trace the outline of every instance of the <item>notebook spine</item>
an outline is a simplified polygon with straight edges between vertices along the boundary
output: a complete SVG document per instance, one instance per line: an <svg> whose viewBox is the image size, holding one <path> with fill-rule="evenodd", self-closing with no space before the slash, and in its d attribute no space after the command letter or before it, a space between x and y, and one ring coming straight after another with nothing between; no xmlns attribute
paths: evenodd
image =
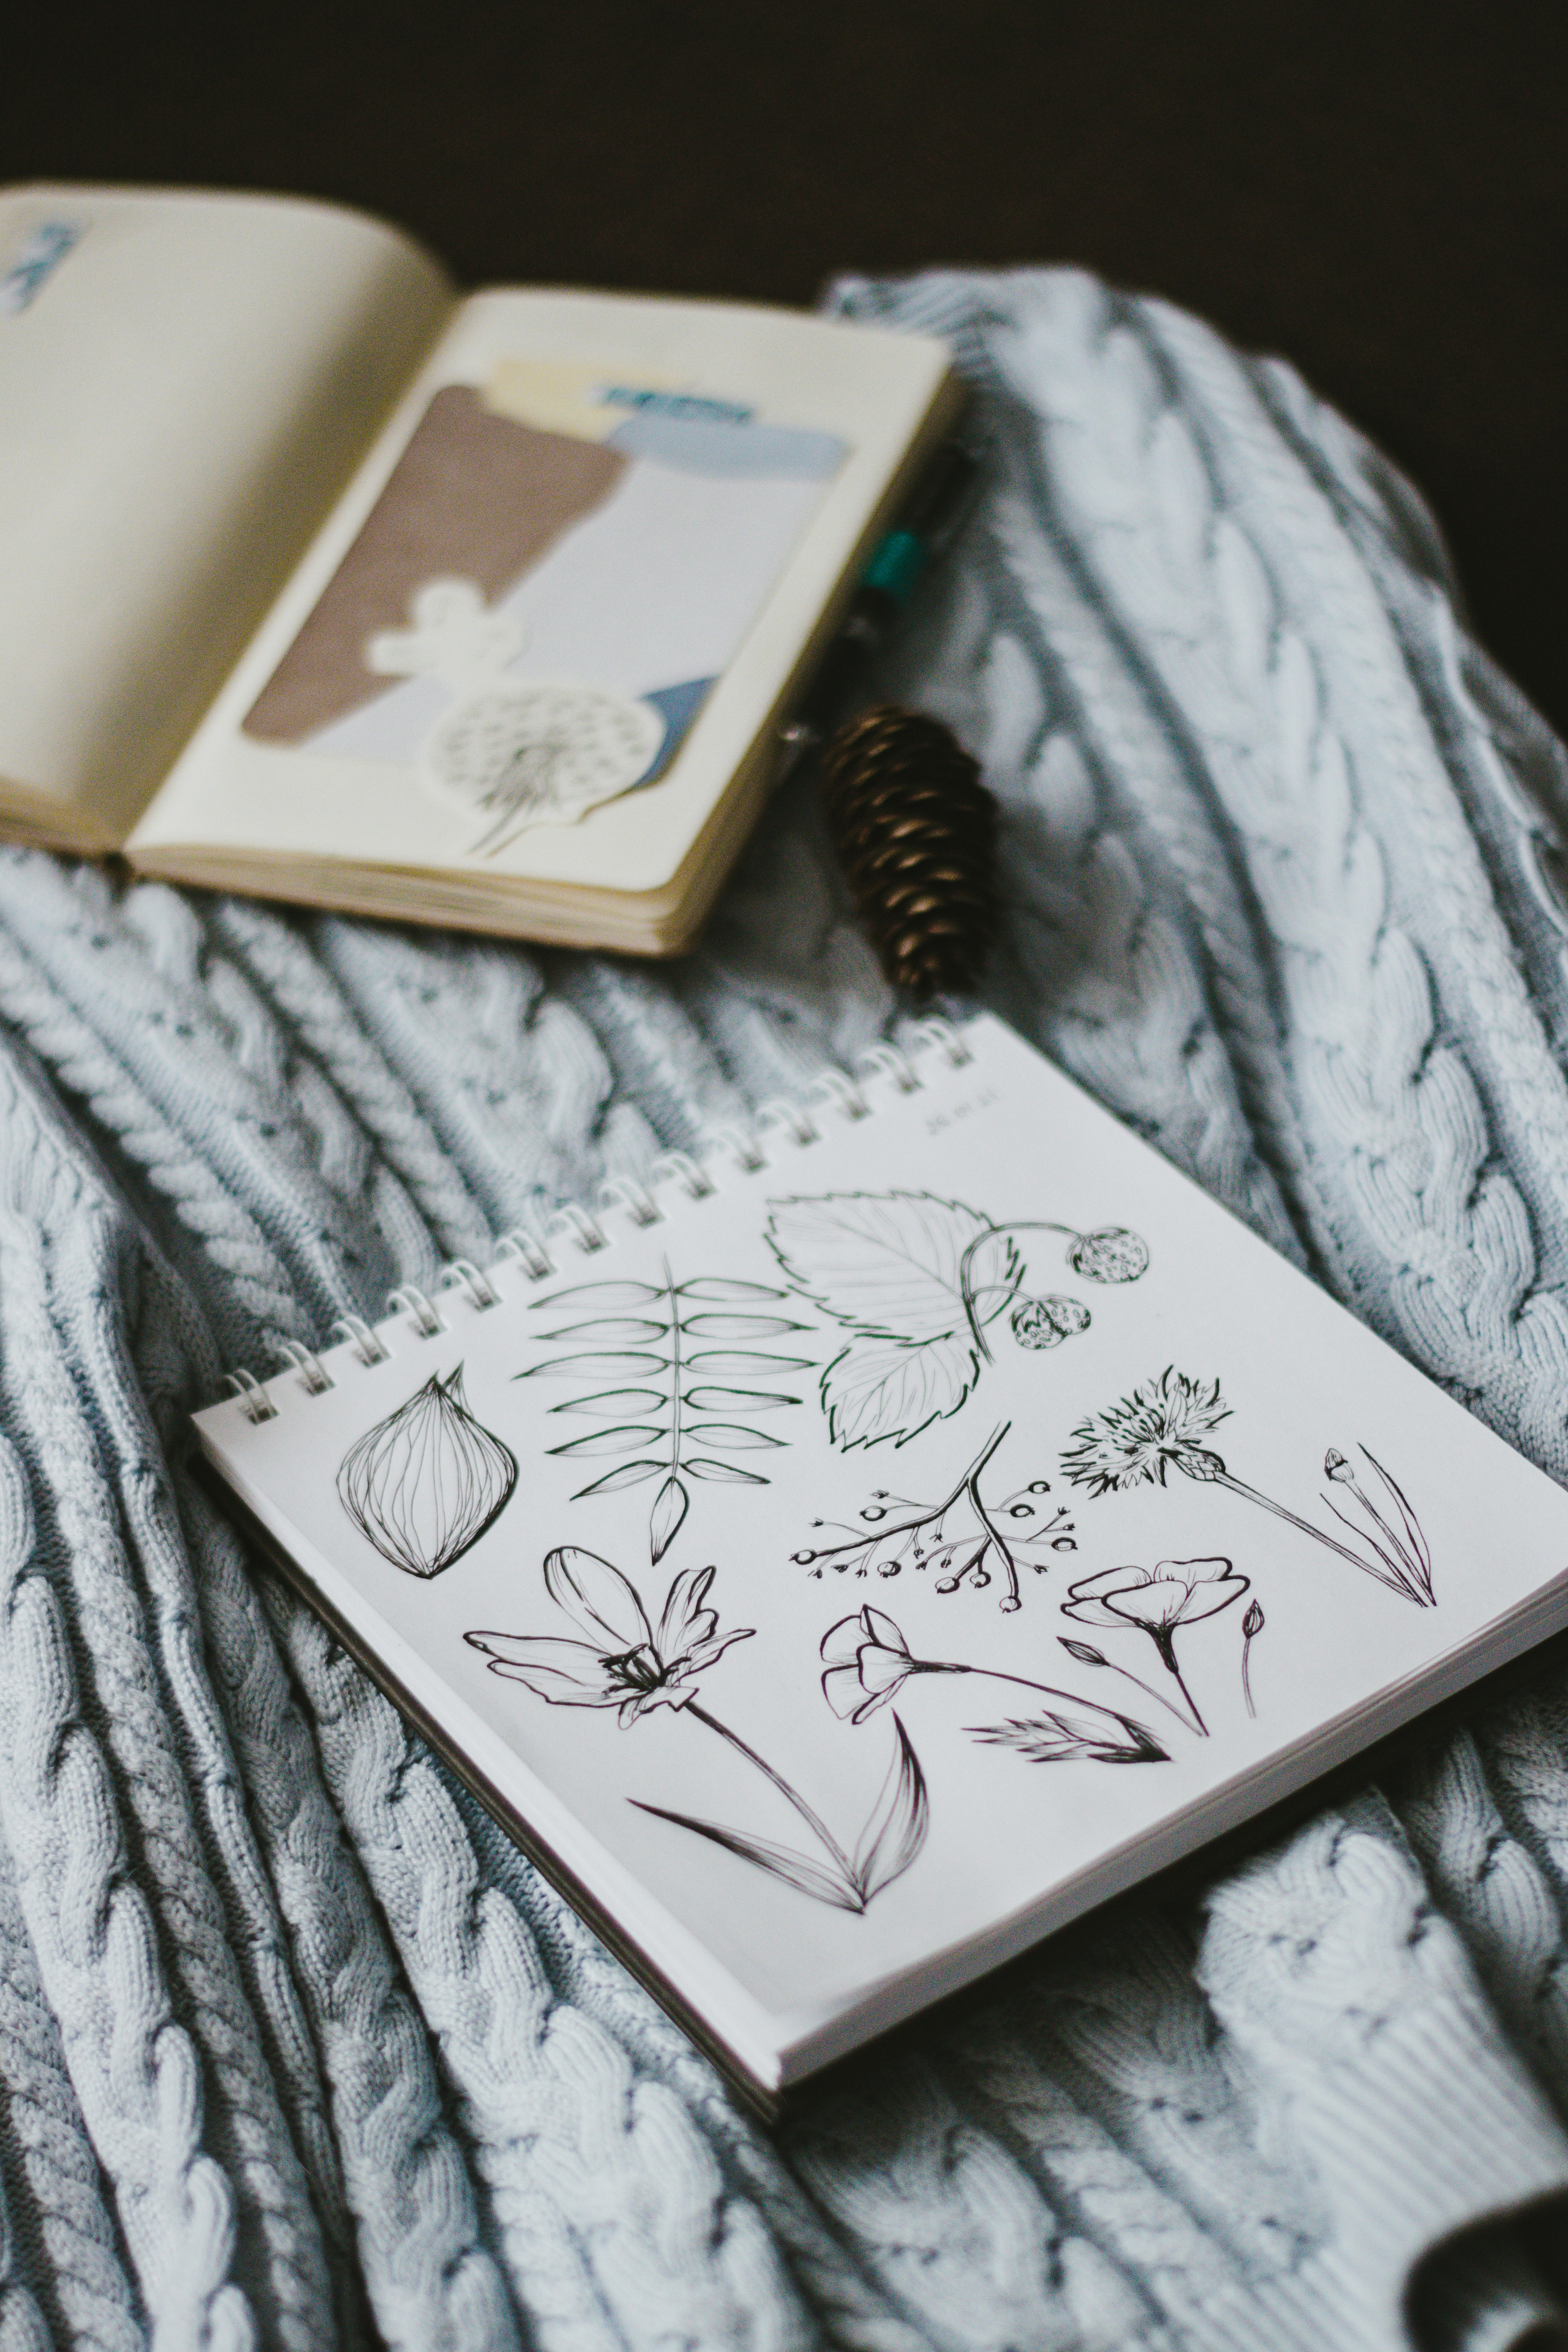
<svg viewBox="0 0 1568 2352"><path fill-rule="evenodd" d="M960 1068L973 1058L961 1030L942 1020L927 1020L909 1034L909 1052L885 1043L858 1056L858 1077L831 1066L812 1082L804 1103L778 1097L760 1105L750 1126L728 1124L712 1128L700 1157L672 1150L655 1160L645 1181L622 1174L600 1184L596 1209L571 1202L552 1213L539 1234L520 1226L502 1235L488 1272L465 1257L451 1261L440 1270L435 1299L413 1284L401 1285L388 1294L386 1320L378 1328L357 1315L343 1315L331 1325L330 1356L369 1369L392 1359L392 1333L404 1330L418 1344L449 1331L439 1307L458 1297L480 1313L505 1304L495 1276L507 1270L535 1285L559 1276L569 1252L594 1257L616 1244L605 1221L622 1216L638 1231L665 1222L667 1212L658 1196L668 1187L679 1188L691 1202L710 1199L727 1188L726 1175L749 1177L774 1166L776 1148L805 1151L822 1139L826 1122L837 1118L855 1125L877 1113L870 1090L882 1086L903 1097L923 1089L922 1064L930 1055ZM278 1345L280 1368L291 1368L308 1397L320 1396L339 1384L324 1355L296 1340ZM279 1406L251 1370L241 1366L226 1376L225 1387L254 1423L276 1419Z"/></svg>

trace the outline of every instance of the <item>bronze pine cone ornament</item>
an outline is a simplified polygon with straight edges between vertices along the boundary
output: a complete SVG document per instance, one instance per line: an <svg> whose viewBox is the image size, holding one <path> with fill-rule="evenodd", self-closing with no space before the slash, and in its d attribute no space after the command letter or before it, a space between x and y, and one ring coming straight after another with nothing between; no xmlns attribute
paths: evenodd
<svg viewBox="0 0 1568 2352"><path fill-rule="evenodd" d="M971 986L980 974L995 935L998 909L994 876L996 803L979 780L980 768L945 725L932 718L885 703L858 715L837 730L821 754L821 793L826 822L863 922L889 981L920 997Z"/></svg>

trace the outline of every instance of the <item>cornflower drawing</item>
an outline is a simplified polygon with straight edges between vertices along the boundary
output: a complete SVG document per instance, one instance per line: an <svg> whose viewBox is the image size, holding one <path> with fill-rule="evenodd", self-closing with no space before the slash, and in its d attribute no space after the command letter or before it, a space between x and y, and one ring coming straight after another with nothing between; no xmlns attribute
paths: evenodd
<svg viewBox="0 0 1568 2352"><path fill-rule="evenodd" d="M635 1808L698 1834L816 1900L858 1914L915 1861L929 1832L929 1802L919 1760L896 1714L893 1765L851 1855L797 1790L736 1732L699 1703L699 1683L733 1643L753 1638L753 1628L721 1633L709 1597L717 1571L712 1566L682 1571L671 1583L657 1629L651 1626L635 1586L609 1562L575 1546L552 1550L543 1565L546 1590L583 1638L470 1630L464 1640L489 1658L490 1672L520 1683L551 1705L616 1710L621 1728L630 1727L654 1708L668 1707L704 1727L765 1778L805 1822L826 1859L635 1799Z"/></svg>
<svg viewBox="0 0 1568 2352"><path fill-rule="evenodd" d="M1117 1630L1134 1626L1151 1637L1163 1664L1175 1681L1194 1728L1206 1738L1206 1726L1184 1677L1174 1649L1177 1628L1213 1617L1237 1601L1249 1588L1249 1579L1235 1570L1229 1559L1216 1557L1181 1561L1162 1561L1152 1570L1134 1566L1105 1570L1072 1583L1062 1613L1084 1623ZM1114 1663L1096 1654L1092 1662L1105 1666ZM1075 1655L1084 1656L1079 1645L1065 1643Z"/></svg>
<svg viewBox="0 0 1568 2352"><path fill-rule="evenodd" d="M1373 1557L1350 1548L1232 1474L1222 1456L1201 1443L1230 1412L1216 1381L1205 1384L1169 1367L1160 1375L1137 1386L1131 1395L1089 1418L1071 1433L1072 1442L1062 1454L1062 1467L1069 1481L1098 1497L1152 1483L1163 1486L1170 1467L1195 1481L1215 1485L1260 1507L1419 1607L1434 1605L1429 1563L1418 1527L1402 1494L1374 1462L1405 1517L1411 1565L1404 1570L1373 1537L1366 1538ZM1392 1532L1357 1486L1355 1496L1389 1538ZM1345 1457L1331 1452L1325 1465L1331 1479Z"/></svg>
<svg viewBox="0 0 1568 2352"><path fill-rule="evenodd" d="M893 1700L911 1678L922 1675L970 1675L1018 1686L1064 1703L1032 1720L964 1728L982 1741L1013 1747L1036 1762L1081 1759L1111 1763L1141 1763L1168 1760L1168 1753L1140 1723L1123 1714L1032 1679L964 1663L925 1661L913 1656L900 1628L886 1613L868 1605L830 1628L821 1643L823 1694L836 1715L857 1725Z"/></svg>

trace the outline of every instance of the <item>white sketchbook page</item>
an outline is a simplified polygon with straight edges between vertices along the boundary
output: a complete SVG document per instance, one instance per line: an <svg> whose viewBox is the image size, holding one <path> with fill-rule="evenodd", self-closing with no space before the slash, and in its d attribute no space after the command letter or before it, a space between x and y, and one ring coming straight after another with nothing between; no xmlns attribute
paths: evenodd
<svg viewBox="0 0 1568 2352"><path fill-rule="evenodd" d="M509 877L624 891L655 890L674 877L777 702L950 377L946 347L936 341L778 311L724 304L530 290L483 292L465 304L137 830L132 854L155 866L160 851L185 847L424 869L453 867L503 884ZM758 425L842 442L843 463L804 500L784 485L790 511L781 530L763 514L739 526L742 546L755 529L775 543L738 649L721 636L715 656L725 665L666 774L594 810L580 823L531 828L499 850L474 848L474 823L431 792L414 761L368 755L379 738L374 708L328 748L256 740L245 721L333 579L437 395L457 385L482 394L518 362L669 386L750 408ZM409 698L437 713L423 681Z"/></svg>
<svg viewBox="0 0 1568 2352"><path fill-rule="evenodd" d="M0 306L0 506L5 557L0 568L0 777L29 793L75 805L71 826L107 846L122 838L428 347L453 296L437 265L400 231L335 207L273 198L67 185L0 191L0 270L17 291ZM45 275L27 277L27 254L56 256Z"/></svg>
<svg viewBox="0 0 1568 2352"><path fill-rule="evenodd" d="M535 1285L503 1272L504 1306L483 1314L455 1296L434 1339L388 1326L392 1360L370 1370L338 1350L331 1393L310 1399L293 1374L270 1384L279 1417L253 1427L236 1404L200 1416L204 1443L335 1565L364 1632L389 1628L445 1679L460 1725L485 1724L753 2002L778 2018L822 2014L986 1931L1375 1696L1422 1674L1561 1577L1568 1559L1568 1499L993 1020L967 1030L975 1057L962 1070L926 1056L922 1088L855 1126L833 1117L816 1145L773 1144L771 1166L591 1256L564 1252L559 1277ZM959 1402L903 1445L836 1446L817 1391L851 1334L798 1295L765 1235L784 1202L923 1193L927 1225L1053 1220L1069 1233L1016 1232L1017 1286L985 1330L992 1360L977 1360L960 1318L947 1341L898 1349L904 1398L920 1412ZM564 1298L585 1283L653 1284L751 1284L785 1296L685 1307L804 1326L738 1338L689 1328L687 1381L799 1401L724 1405L731 1424L779 1441L754 1452L704 1439L705 1457L768 1479L744 1486L687 1475L688 1511L656 1567L648 1522L661 1478L588 1496L579 1491L634 1455L553 1450L621 1423L553 1406L663 1378L622 1362L541 1377L538 1367L574 1353L659 1354L647 1333L573 1333L576 1322L658 1317L626 1291ZM630 1580L655 1626L674 1577L711 1564L719 1633L751 1629L707 1666L689 1706L655 1706L624 1727L612 1708L556 1703L498 1673L465 1634L584 1638L545 1588L544 1558L562 1545L586 1549ZM509 1501L470 1549L428 1580L405 1572L355 1528L333 1484L349 1448L422 1387L460 1365L470 1410L520 1465ZM797 1811L714 1725L746 1741L853 1858L897 1754L897 1720L922 1773L930 1830L909 1868L853 1911L640 1806L659 1806L831 1866ZM970 1516L964 1549L934 1570L905 1558L796 1559L901 1521L949 1495L1004 1427L977 1485L992 1520L1017 1546L1018 1607L994 1549L951 1591L938 1590L985 1532ZM1063 1471L1078 1428L1144 1390L1144 1426L1093 1423L1120 1474L1157 1438L1147 1384L1170 1369L1194 1385L1166 1384L1166 1476L1095 1496ZM865 1648L866 1696L897 1680L896 1631L921 1665L857 1725L824 1701L823 1636L868 1604L881 1616L841 1643ZM889 1252L840 1250L821 1295L875 1272L889 1331L934 1306L916 1241L908 1284ZM1005 1727L1032 1721L1046 1749L1085 1732L1111 1749L1147 1739L1158 1759L1034 1761ZM1149 1264L1133 1280L1090 1279L1137 1266L1131 1242L1072 1243L1115 1228L1142 1238ZM1179 1601L1174 1678L1150 1631ZM1026 1339L1051 1315L1070 1328L1053 1346L1026 1346ZM474 1453L468 1470L493 1501L500 1483ZM1179 1405L1201 1472L1183 1475ZM1140 1587L1135 1570L1205 1561ZM1417 1605L1427 1556L1436 1605ZM1408 1519L1367 1455L1404 1491ZM1093 1606L1110 1589L1127 1618ZM589 1652L560 1657L595 1676Z"/></svg>

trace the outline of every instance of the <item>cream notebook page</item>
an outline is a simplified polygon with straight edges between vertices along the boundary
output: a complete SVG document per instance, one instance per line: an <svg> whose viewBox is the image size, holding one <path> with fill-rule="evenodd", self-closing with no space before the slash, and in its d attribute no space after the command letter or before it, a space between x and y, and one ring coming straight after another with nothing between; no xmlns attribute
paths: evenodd
<svg viewBox="0 0 1568 2352"><path fill-rule="evenodd" d="M460 1270L432 1304L413 1297L381 1327L197 1417L202 1444L245 1501L454 1745L760 2080L777 2083L948 1989L1551 1631L1568 1615L1568 1498L995 1022L985 1017L853 1090L838 1080L800 1129L786 1116L591 1217L581 1212L480 1278Z"/></svg>
<svg viewBox="0 0 1568 2352"><path fill-rule="evenodd" d="M363 216L303 201L75 185L36 185L0 191L0 500L6 555L0 572L0 809L51 838L94 849L118 846L433 341L454 297L441 269L405 235Z"/></svg>
<svg viewBox="0 0 1568 2352"><path fill-rule="evenodd" d="M908 461L950 370L943 344L739 305L520 289L467 299L135 834L131 854L152 866L194 848L207 857L454 871L480 891L517 882L637 894L670 884L698 841L719 797L752 753Z"/></svg>

